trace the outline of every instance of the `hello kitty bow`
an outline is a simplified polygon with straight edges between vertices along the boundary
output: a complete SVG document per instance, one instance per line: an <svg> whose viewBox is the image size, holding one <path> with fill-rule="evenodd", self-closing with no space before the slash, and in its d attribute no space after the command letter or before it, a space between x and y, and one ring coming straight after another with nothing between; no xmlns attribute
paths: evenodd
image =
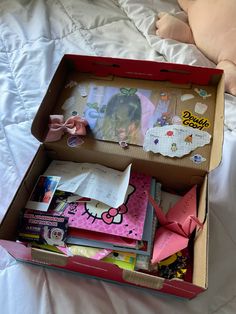
<svg viewBox="0 0 236 314"><path fill-rule="evenodd" d="M126 206L124 204L117 208L111 208L107 211L102 214L102 220L107 224L117 223L117 222L114 221L116 220L115 218L119 216L119 218L120 218L118 223L119 223L121 223L122 219L122 215L126 213L128 211Z"/></svg>
<svg viewBox="0 0 236 314"><path fill-rule="evenodd" d="M63 115L50 115L50 119L48 127L49 127L49 130L45 140L47 142L51 142L56 141L60 139L64 133L68 133L72 135L86 135L86 127L89 123L84 119L79 116L75 116L69 117L65 122Z"/></svg>

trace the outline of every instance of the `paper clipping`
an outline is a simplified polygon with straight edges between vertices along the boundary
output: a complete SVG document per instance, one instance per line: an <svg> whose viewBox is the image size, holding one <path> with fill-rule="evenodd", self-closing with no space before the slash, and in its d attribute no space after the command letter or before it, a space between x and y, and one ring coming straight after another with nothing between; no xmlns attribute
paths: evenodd
<svg viewBox="0 0 236 314"><path fill-rule="evenodd" d="M208 132L179 125L167 125L162 127L157 127L149 129L146 133L143 147L145 151L150 151L154 153L159 153L165 156L174 157L181 157L188 154L192 151L199 147L205 146L205 145L210 143L211 136Z"/></svg>

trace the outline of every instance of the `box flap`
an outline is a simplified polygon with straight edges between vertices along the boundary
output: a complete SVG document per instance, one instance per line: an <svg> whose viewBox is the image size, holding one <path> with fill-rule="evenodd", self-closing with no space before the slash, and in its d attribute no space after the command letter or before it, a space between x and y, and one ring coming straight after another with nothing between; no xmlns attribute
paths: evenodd
<svg viewBox="0 0 236 314"><path fill-rule="evenodd" d="M189 155L182 158L174 158L164 157L159 154L147 153L140 147L131 145L128 152L121 149L118 144L94 140L86 138L86 141L79 150L92 150L97 149L103 152L112 153L115 151L118 155L126 157L137 156L141 158L148 159L155 162L183 167L187 169L196 169L196 171L190 175L197 178L217 166L221 157L221 150L223 134L223 95L222 70L185 65L150 61L122 59L90 56L69 55L65 55L59 65L46 94L32 124L32 133L39 141L44 142L48 129L48 119L50 114L59 114L61 107L57 108L61 96L60 93L65 92L65 82L70 78L70 74L75 72L80 73L86 73L93 76L100 77L108 77L112 76L121 78L141 80L145 80L145 84L157 81L166 82L170 84L177 84L183 88L190 84L198 84L202 86L211 85L216 86L221 81L217 91L217 96L212 145L208 145L198 148L198 154L208 156L207 162L200 164L194 164L190 159ZM66 145L65 139L55 143L47 144L49 149L54 149L60 145Z"/></svg>
<svg viewBox="0 0 236 314"><path fill-rule="evenodd" d="M215 112L214 123L214 127L212 140L211 157L210 161L209 170L210 171L214 169L220 164L222 157L222 152L224 133L224 75L222 75L222 78L218 84L216 102Z"/></svg>
<svg viewBox="0 0 236 314"><path fill-rule="evenodd" d="M44 140L48 131L48 122L49 116L52 112L57 102L57 100L64 85L68 69L66 62L66 58L64 57L59 64L57 69L53 77L45 95L41 104L36 114L31 127L31 132L37 140L38 139L41 143L45 141Z"/></svg>

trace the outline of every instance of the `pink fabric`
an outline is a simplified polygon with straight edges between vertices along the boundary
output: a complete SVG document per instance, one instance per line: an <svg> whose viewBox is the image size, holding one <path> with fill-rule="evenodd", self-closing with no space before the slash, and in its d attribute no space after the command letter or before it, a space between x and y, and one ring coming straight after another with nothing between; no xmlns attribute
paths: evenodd
<svg viewBox="0 0 236 314"><path fill-rule="evenodd" d="M49 131L46 137L45 142L49 142L56 141L60 139L64 133L68 133L72 135L86 135L86 127L89 123L84 119L79 116L73 116L69 118L64 122L64 118L63 115L50 115Z"/></svg>

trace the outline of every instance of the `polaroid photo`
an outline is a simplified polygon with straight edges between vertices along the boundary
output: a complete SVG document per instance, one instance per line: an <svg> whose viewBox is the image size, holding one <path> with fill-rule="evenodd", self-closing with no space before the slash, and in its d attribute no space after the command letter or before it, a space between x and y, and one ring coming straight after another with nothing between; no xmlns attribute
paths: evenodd
<svg viewBox="0 0 236 314"><path fill-rule="evenodd" d="M28 201L25 208L30 209L37 210L46 212L48 209L59 182L61 178L56 176L42 176L44 175L40 176L34 188Z"/></svg>

